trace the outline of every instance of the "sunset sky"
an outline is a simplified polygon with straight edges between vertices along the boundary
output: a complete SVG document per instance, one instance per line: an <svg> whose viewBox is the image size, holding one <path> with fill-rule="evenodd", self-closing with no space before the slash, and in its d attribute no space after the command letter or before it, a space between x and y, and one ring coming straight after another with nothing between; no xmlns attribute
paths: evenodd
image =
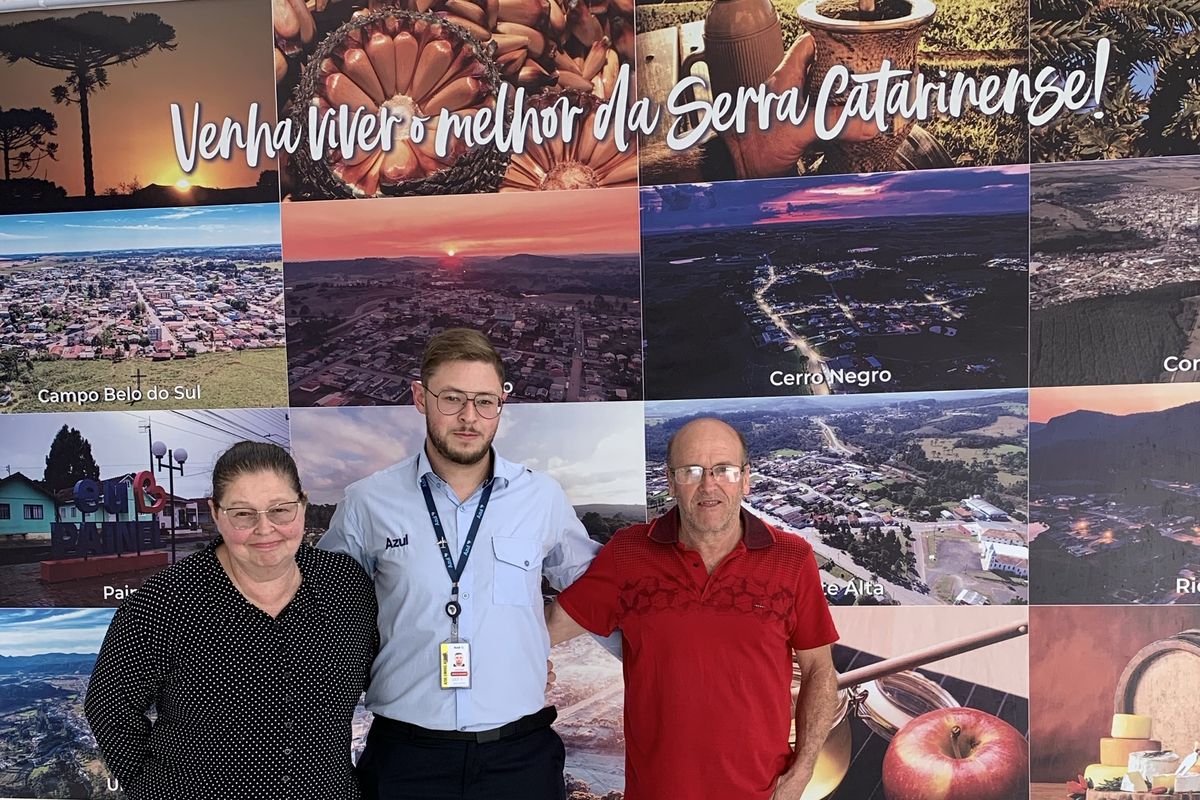
<svg viewBox="0 0 1200 800"><path fill-rule="evenodd" d="M637 190L633 188L587 190L322 201L283 203L283 247L288 262L330 259L344 260L367 257L476 256L499 256L523 253L546 255L579 255L593 253L636 253L639 249Z"/></svg>
<svg viewBox="0 0 1200 800"><path fill-rule="evenodd" d="M1030 421L1041 422L1075 411L1086 410L1121 415L1162 410L1200 401L1200 384L1192 383L1170 384L1036 388L1030 390Z"/></svg>
<svg viewBox="0 0 1200 800"><path fill-rule="evenodd" d="M137 12L155 13L175 29L177 48L173 51L155 51L135 62L108 67L109 86L89 95L96 193L136 178L142 184L174 184L185 177L176 159L169 104L180 103L190 124L194 102L201 101L202 121L221 121L225 115L244 121L251 103L260 103L260 116L275 121L275 100L270 2L242 0L190 0L104 7L105 14L128 17ZM41 107L54 115L57 122L58 161L43 160L33 175L62 185L72 197L84 193L79 106L54 104L50 89L64 81L67 73L22 60L12 64L0 60L0 108ZM275 162L261 159L255 169L248 168L244 155L229 161L200 162L187 180L196 185L223 188L254 185L262 169L276 169ZM62 11L0 14L0 26L51 16L73 16L89 9L74 9Z"/></svg>
<svg viewBox="0 0 1200 800"><path fill-rule="evenodd" d="M1028 166L1022 165L990 168L918 171L868 175L824 176L702 184L647 187L641 190L642 226L647 234L698 228L716 228L874 217L949 214L1028 213Z"/></svg>

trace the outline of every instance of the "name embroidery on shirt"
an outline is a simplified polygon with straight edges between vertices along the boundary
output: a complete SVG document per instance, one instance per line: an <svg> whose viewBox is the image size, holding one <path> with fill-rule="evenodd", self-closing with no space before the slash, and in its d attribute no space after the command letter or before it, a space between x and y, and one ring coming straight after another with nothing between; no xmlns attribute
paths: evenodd
<svg viewBox="0 0 1200 800"><path fill-rule="evenodd" d="M385 550L407 546L409 539L408 535L404 535L403 537L391 538L385 538Z"/></svg>

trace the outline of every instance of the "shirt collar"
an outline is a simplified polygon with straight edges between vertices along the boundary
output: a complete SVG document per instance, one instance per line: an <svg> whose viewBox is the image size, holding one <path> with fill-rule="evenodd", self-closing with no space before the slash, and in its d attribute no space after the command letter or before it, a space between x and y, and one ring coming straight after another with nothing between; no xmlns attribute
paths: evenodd
<svg viewBox="0 0 1200 800"><path fill-rule="evenodd" d="M496 488L501 489L506 488L510 482L529 470L524 465L506 460L499 456L493 447L490 451L492 458L492 476L496 483ZM418 482L421 477L427 477L435 485L439 487L445 486L446 482L435 473L423 446L418 454L416 464L416 475Z"/></svg>
<svg viewBox="0 0 1200 800"><path fill-rule="evenodd" d="M775 542L775 536L771 529L763 522L743 507L740 512L740 518L743 534L741 541L746 548L754 550L767 548ZM679 542L680 518L678 507L676 506L652 521L647 534L652 541L664 544L675 544Z"/></svg>

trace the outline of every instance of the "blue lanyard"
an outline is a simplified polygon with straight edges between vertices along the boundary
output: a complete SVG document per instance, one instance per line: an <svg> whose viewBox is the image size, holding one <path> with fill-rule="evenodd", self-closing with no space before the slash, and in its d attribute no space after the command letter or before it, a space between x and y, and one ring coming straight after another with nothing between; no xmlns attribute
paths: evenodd
<svg viewBox="0 0 1200 800"><path fill-rule="evenodd" d="M485 484L473 519L464 541L457 565L452 555L426 477L422 476L420 480L421 488L441 554L451 581L451 600L446 604L445 611L457 629L457 618L462 611L458 602L459 584L467 563L493 489L493 479L489 479Z"/></svg>

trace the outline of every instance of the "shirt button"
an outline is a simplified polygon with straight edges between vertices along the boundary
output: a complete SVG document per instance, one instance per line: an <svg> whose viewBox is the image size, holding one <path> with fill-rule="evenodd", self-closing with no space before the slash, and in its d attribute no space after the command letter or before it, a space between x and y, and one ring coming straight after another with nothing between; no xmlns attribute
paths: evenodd
<svg viewBox="0 0 1200 800"><path fill-rule="evenodd" d="M471 596L469 593L464 593L461 597L465 600L469 600Z"/></svg>
<svg viewBox="0 0 1200 800"><path fill-rule="evenodd" d="M280 779L281 783L286 784L290 783L290 776L287 774L283 774Z"/></svg>
<svg viewBox="0 0 1200 800"><path fill-rule="evenodd" d="M699 562L693 562L693 567L697 568L701 567L700 566Z"/></svg>
<svg viewBox="0 0 1200 800"><path fill-rule="evenodd" d="M283 748L283 755L287 756L291 756L293 751L292 747L288 746Z"/></svg>

